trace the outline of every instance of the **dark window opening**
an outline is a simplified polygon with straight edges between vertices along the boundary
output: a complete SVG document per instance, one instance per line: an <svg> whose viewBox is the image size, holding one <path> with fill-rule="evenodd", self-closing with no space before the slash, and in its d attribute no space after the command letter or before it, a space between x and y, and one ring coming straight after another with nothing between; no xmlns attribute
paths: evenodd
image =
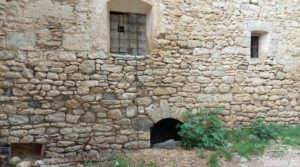
<svg viewBox="0 0 300 167"><path fill-rule="evenodd" d="M178 141L181 139L179 135L178 134L179 130L178 125L179 125L183 124L179 121L175 119L169 118L161 120L155 124L154 125L151 129L150 135L150 139L151 147L155 144L157 143L161 143L171 139L175 139L173 140Z"/></svg>
<svg viewBox="0 0 300 167"><path fill-rule="evenodd" d="M146 45L146 15L142 14L127 13L123 13L111 12L110 15L110 39L111 53L126 54L141 55L145 53Z"/></svg>
<svg viewBox="0 0 300 167"><path fill-rule="evenodd" d="M251 58L258 58L259 56L259 41L260 37L257 35L252 35L251 38Z"/></svg>

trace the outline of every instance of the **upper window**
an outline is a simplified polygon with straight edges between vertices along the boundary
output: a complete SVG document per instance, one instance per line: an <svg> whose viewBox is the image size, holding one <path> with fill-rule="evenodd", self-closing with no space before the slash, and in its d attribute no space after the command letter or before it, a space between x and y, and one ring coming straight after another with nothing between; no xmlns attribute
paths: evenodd
<svg viewBox="0 0 300 167"><path fill-rule="evenodd" d="M259 47L260 37L261 36L252 34L251 37L251 58L259 58Z"/></svg>
<svg viewBox="0 0 300 167"><path fill-rule="evenodd" d="M111 53L126 54L138 55L142 55L145 53L146 47L146 16L145 14L123 13L115 12L111 12L110 15L110 33L111 43L110 45L111 49Z"/></svg>

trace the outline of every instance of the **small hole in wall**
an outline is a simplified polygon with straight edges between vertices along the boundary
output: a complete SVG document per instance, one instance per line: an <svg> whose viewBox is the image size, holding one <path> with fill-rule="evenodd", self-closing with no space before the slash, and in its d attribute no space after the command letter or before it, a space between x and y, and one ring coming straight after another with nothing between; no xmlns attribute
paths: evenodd
<svg viewBox="0 0 300 167"><path fill-rule="evenodd" d="M180 140L180 136L178 134L179 130L178 125L180 125L183 123L175 119L169 118L161 120L155 124L154 125L151 129L151 133L150 134L151 138L150 140L151 144L151 148L154 144L159 143L161 143L171 139L175 139L173 140L178 141Z"/></svg>
<svg viewBox="0 0 300 167"><path fill-rule="evenodd" d="M13 92L12 88L8 88L4 90L4 95L8 97L9 97L13 96Z"/></svg>
<svg viewBox="0 0 300 167"><path fill-rule="evenodd" d="M36 100L32 100L28 101L28 107L35 108L40 108L42 105L42 103Z"/></svg>

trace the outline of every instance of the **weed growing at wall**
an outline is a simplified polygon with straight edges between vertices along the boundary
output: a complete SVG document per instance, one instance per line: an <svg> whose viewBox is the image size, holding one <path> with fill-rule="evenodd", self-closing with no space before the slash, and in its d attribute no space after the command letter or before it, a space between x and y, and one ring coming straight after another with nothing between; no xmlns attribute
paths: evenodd
<svg viewBox="0 0 300 167"><path fill-rule="evenodd" d="M216 116L222 112L223 112L223 109L212 109L214 110L210 111L207 109L200 109L199 111L195 113L189 112L184 113L184 118L186 121L184 124L180 125L180 130L178 134L180 135L181 139L181 146L185 148L194 148L192 147L205 148L215 150L219 148L221 148L227 145L227 142L225 138L226 130L225 130L223 122L216 117Z"/></svg>

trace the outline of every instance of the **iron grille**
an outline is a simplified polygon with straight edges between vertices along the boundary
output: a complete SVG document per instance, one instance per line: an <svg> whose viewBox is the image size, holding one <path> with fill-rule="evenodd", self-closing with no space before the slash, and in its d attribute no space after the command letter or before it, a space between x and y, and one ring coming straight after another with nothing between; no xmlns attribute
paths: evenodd
<svg viewBox="0 0 300 167"><path fill-rule="evenodd" d="M142 14L127 13L123 13L111 12L110 15L110 23L111 53L126 54L141 55L145 53L146 45L146 15Z"/></svg>

